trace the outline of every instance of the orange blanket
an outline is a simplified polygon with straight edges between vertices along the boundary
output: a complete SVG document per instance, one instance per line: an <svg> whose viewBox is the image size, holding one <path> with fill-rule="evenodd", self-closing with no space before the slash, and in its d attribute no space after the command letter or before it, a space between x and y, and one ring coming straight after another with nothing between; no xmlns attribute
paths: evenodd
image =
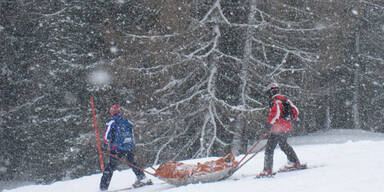
<svg viewBox="0 0 384 192"><path fill-rule="evenodd" d="M191 165L185 164L180 162L170 161L160 166L156 169L155 176L157 176L163 178L177 178L184 179L189 177L193 175L194 176L205 175L218 171L223 170L227 168L231 168L237 165L238 163L232 153L230 152L225 156L216 160L210 161L203 163L197 163L197 165Z"/></svg>

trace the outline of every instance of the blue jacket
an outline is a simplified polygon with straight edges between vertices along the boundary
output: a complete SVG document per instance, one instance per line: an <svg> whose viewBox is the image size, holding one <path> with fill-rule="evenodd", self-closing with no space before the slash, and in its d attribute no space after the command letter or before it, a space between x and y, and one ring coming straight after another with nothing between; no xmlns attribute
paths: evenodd
<svg viewBox="0 0 384 192"><path fill-rule="evenodd" d="M123 117L120 113L116 113L111 120L107 121L104 136L104 142L105 144L109 144L111 150L124 151L132 151L135 147L134 136L132 127L133 127L132 123L128 120Z"/></svg>

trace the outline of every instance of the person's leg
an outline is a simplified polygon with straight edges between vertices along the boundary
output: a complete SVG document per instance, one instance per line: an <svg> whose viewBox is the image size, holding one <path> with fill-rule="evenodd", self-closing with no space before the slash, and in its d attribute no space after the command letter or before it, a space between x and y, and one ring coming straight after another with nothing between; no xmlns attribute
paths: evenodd
<svg viewBox="0 0 384 192"><path fill-rule="evenodd" d="M138 168L140 168L139 164L134 161L134 153L130 151L126 151L125 153L124 151L124 158L129 162L135 166L129 166L133 169L132 170L136 176L138 181L139 180L140 180L144 178L145 176L144 172L140 169Z"/></svg>
<svg viewBox="0 0 384 192"><path fill-rule="evenodd" d="M269 135L266 146L264 160L264 171L267 171L272 170L273 166L273 162L274 150L276 146L278 141L277 140L277 136L273 133Z"/></svg>
<svg viewBox="0 0 384 192"><path fill-rule="evenodd" d="M296 164L297 163L299 163L299 160L295 152L291 146L289 145L287 141L288 135L289 134L285 133L279 136L278 142L281 149L286 155L289 161Z"/></svg>
<svg viewBox="0 0 384 192"><path fill-rule="evenodd" d="M111 156L109 158L109 162L105 169L101 178L100 185L100 189L103 190L107 190L109 186L112 176L117 164L117 160ZM113 152L112 150L111 154L116 155L116 152Z"/></svg>

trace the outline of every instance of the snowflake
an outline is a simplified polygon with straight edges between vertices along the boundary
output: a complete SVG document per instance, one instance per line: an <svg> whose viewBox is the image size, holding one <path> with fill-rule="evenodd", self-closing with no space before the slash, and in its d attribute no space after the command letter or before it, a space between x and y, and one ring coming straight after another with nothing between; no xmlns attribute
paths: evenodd
<svg viewBox="0 0 384 192"><path fill-rule="evenodd" d="M355 15L358 15L359 14L358 10L354 9L352 9L352 13Z"/></svg>
<svg viewBox="0 0 384 192"><path fill-rule="evenodd" d="M125 0L117 0L116 2L119 4L124 4L125 2Z"/></svg>
<svg viewBox="0 0 384 192"><path fill-rule="evenodd" d="M110 49L111 53L116 54L118 52L118 48L115 46L114 46L110 47Z"/></svg>
<svg viewBox="0 0 384 192"><path fill-rule="evenodd" d="M111 79L109 74L105 71L101 70L97 70L93 72L92 72L89 78L90 82L96 85L102 85L109 84L110 80Z"/></svg>

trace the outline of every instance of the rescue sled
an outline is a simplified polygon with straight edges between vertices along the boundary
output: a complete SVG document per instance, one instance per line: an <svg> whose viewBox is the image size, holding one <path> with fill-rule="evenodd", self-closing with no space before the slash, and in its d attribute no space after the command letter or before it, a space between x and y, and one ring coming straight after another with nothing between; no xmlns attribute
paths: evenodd
<svg viewBox="0 0 384 192"><path fill-rule="evenodd" d="M262 136L250 150L242 157L240 161L236 160L234 155L230 152L223 157L216 160L204 162L205 163L198 163L194 165L187 164L180 162L170 161L158 167L153 175L170 184L178 186L196 183L200 183L213 182L225 179L231 176L239 169L255 156L258 152L262 151L265 147L265 145L260 148L256 151L256 146L270 133L267 133ZM252 153L254 154L247 158L247 156Z"/></svg>
<svg viewBox="0 0 384 192"><path fill-rule="evenodd" d="M235 159L234 155L231 152L223 157L216 160L204 162L205 163L189 164L182 163L180 162L170 161L158 167L154 175L164 181L170 184L177 185L177 186L195 183L199 183L212 182L222 180L229 177L233 174L234 169L237 167L238 163Z"/></svg>
<svg viewBox="0 0 384 192"><path fill-rule="evenodd" d="M169 161L161 165L156 169L154 173L148 171L114 155L109 153L104 153L125 163L132 167L139 169L164 181L167 183L174 185L179 186L196 183L203 183L219 181L227 178L231 176L244 165L255 156L258 152L262 151L265 147L265 145L260 148L256 150L256 146L270 133L267 133L262 136L250 150L242 157L240 161L236 160L232 152L231 152L220 158L216 160L208 161L203 163L191 164L181 163L183 162Z"/></svg>

